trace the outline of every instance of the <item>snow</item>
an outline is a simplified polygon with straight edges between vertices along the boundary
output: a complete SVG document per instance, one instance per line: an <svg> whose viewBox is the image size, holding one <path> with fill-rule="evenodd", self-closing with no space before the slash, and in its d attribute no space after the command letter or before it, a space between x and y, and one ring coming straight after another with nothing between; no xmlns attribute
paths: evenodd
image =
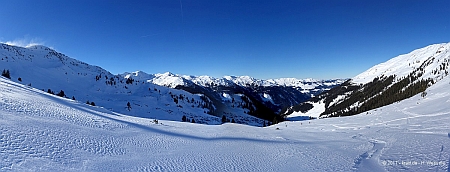
<svg viewBox="0 0 450 172"><path fill-rule="evenodd" d="M7 69L11 71L11 81L18 81L19 76L22 79L21 83L26 85L30 84L32 87L47 91L49 89L57 93L62 89L69 98L73 97L80 102L95 102L96 105L118 113L141 117L180 121L183 115L198 122L212 124L220 124L220 118L207 114L208 110L200 106L201 100L200 96L180 90L170 88L178 85L185 84L182 78L168 72L163 74L153 75L139 71L117 75L113 75L100 67L89 65L83 62L73 59L44 46L33 46L28 48L9 46L4 44L0 44L0 70ZM169 93L177 96L182 95L190 100L184 99L176 103ZM132 78L136 81L132 84L126 84L124 78ZM157 82L162 85L166 84L168 87L153 84L153 78ZM105 82L113 79L116 84L106 84ZM132 108L126 108L129 101Z"/></svg>
<svg viewBox="0 0 450 172"><path fill-rule="evenodd" d="M169 72L164 73L150 74L140 71L129 73L128 72L121 75L124 78L128 78L130 77L136 80L145 81L157 85L171 88L175 88L178 86L186 86L192 83L205 87L213 87L220 86L233 87L237 86L246 87L253 87L257 86L270 87L276 86L287 87L294 87L302 93L312 93L312 95L321 91L331 89L329 88L323 88L323 86L330 87L335 86L341 84L346 81L345 79L323 80L318 80L309 78L307 79L285 78L271 79L266 80L256 79L249 76L225 76L221 78L216 78L209 76L205 75L199 76L185 75L173 74Z"/></svg>
<svg viewBox="0 0 450 172"><path fill-rule="evenodd" d="M304 120L306 116L307 117L310 117L319 118L320 114L324 111L325 111L325 104L322 99L322 101L315 103L316 102L311 102L311 103L313 106L314 107L310 110L304 113L300 111L299 112L295 112L287 116L287 120L295 121L298 120Z"/></svg>
<svg viewBox="0 0 450 172"><path fill-rule="evenodd" d="M331 106L339 102L343 101L346 97L346 95L339 95L334 99L332 100L334 101L330 102L329 106Z"/></svg>
<svg viewBox="0 0 450 172"><path fill-rule="evenodd" d="M436 44L415 50L407 54L401 55L391 59L386 62L379 64L356 76L352 78L352 82L358 84L364 84L372 81L375 77L396 75L398 79L399 78L406 76L411 73L414 69L418 68L426 61L431 58L435 58L435 60L443 60L440 62L443 62L450 59L450 43L444 43L440 44ZM433 63L429 66L425 66L425 74L421 78L433 78L431 71L437 69L441 63Z"/></svg>
<svg viewBox="0 0 450 172"><path fill-rule="evenodd" d="M44 46L19 47L0 44L0 70L7 69L11 72L12 81L17 81L20 77L21 83L45 91L49 90L56 93L63 90L67 97L75 99L80 102L93 102L97 105L118 113L139 117L179 121L185 116L189 119L195 119L196 123L211 124L220 124L220 117L227 114L241 120L236 122L252 125L262 126L262 120L247 114L249 110L244 108L238 109L236 104L232 107L217 107L216 116L207 114L209 110L199 96L176 88L183 86L193 88L193 83L203 86L213 88L219 97L222 91L230 95L222 100L230 102L220 102L226 105L231 105L229 98L234 97L241 101L239 96L235 97L233 91L214 89L218 86L226 86L235 87L237 83L244 84L241 86L248 87L248 83L260 85L265 81L252 78L248 76L230 77L235 79L229 80L225 78L215 78L208 76L190 76L174 74L169 72L157 74L148 74L142 71L129 72L118 75L114 75L98 66L93 66L69 57ZM274 104L272 98L267 96L263 99ZM180 98L181 94L187 100ZM131 107L127 108L129 102Z"/></svg>
<svg viewBox="0 0 450 172"><path fill-rule="evenodd" d="M229 94L225 93L222 93L222 99L225 101L231 101L232 99L232 98Z"/></svg>
<svg viewBox="0 0 450 172"><path fill-rule="evenodd" d="M448 65L450 60L450 43L442 43L427 46L413 51L407 54L400 55L385 62L374 66L366 71L356 76L351 79L351 84L356 85L361 85L366 84L372 81L376 78L380 78L392 76L395 76L393 82L388 87L405 78L409 75L413 75L419 78L415 82L422 80L432 80L436 83L448 76L449 69ZM343 95L338 95L338 97L331 101L329 107L345 100L352 92L348 92ZM321 107L314 106L314 108L309 110L319 114L323 113L325 109ZM360 106L363 102L357 102L348 106L347 110ZM296 113L296 117L302 113ZM326 114L324 116L329 116L332 114ZM428 84L431 85L432 81ZM307 90L312 91L314 90Z"/></svg>
<svg viewBox="0 0 450 172"><path fill-rule="evenodd" d="M130 73L125 73L121 75L125 76L122 78L127 78L127 79L131 77L132 78L136 80L140 80L144 81L146 80L150 80L156 77L154 76L141 71L137 71ZM167 75L169 75L168 73Z"/></svg>
<svg viewBox="0 0 450 172"><path fill-rule="evenodd" d="M329 86L342 84L345 80L344 79L326 80L318 80L309 78L307 79L285 78L271 79L266 80L256 79L249 76L225 76L221 78L215 78L210 76L204 75L200 76L184 75L175 74L168 72L164 73L150 74L140 71L134 72L121 74L125 78L133 77L133 79L140 80L147 80L152 83L158 85L163 86L167 86L173 88L179 85L185 85L188 81L192 82L201 86L208 87L211 85L222 86L231 86L234 84L245 87L252 86L263 86L267 87L272 86L280 86L300 88L306 90L311 90L317 87L322 85Z"/></svg>
<svg viewBox="0 0 450 172"><path fill-rule="evenodd" d="M215 78L210 76L204 75L200 76L184 75L175 74L168 72L164 73L150 74L140 71L139 71L129 73L127 72L121 75L124 78L132 78L136 80L142 81L146 81L150 83L171 88L175 88L178 86L185 86L190 84L188 83L194 83L201 86L205 87L218 86L226 86L228 87L236 85L244 87L255 86L260 86L269 87L273 86L292 87L297 88L300 92L304 93L317 92L322 89L326 90L330 88L324 88L317 89L318 87L325 86L329 86L327 87L338 85L343 83L346 79L322 80L318 80L309 78L307 79L285 78L271 79L266 80L256 79L249 76L225 76L221 78Z"/></svg>
<svg viewBox="0 0 450 172"><path fill-rule="evenodd" d="M265 81L264 86L271 86L275 85L288 86L299 87L305 89L312 89L319 85L316 84L314 84L321 81L310 79L301 80L294 78L280 78L278 79L269 79L266 83ZM313 83L311 84L305 84L305 82L308 83Z"/></svg>
<svg viewBox="0 0 450 172"><path fill-rule="evenodd" d="M155 74L155 78L152 81L153 84L156 84L162 86L168 86L166 87L174 88L179 85L185 85L185 83L183 79L177 75L175 75L169 72L165 72L167 73L159 74Z"/></svg>
<svg viewBox="0 0 450 172"><path fill-rule="evenodd" d="M2 45L1 57L5 59L0 62L0 67L13 71L11 80L0 77L0 171L300 171L449 171L450 143L450 93L448 89L450 82L450 77L444 77L438 82L427 89L425 98L417 95L406 100L350 117L332 118L303 121L289 121L266 127L258 127L228 123L221 125L209 125L178 122L185 113L190 118L207 118L209 124L220 124L220 118L202 114L205 109L199 108L177 108L169 94L178 95L182 94L197 101L201 95L189 93L171 88L194 81L172 73L149 75L139 71L122 75L146 82L146 86L120 84L108 87L100 87L100 81L94 81L96 75L102 74L102 78L115 76L104 70L67 57L43 46L37 46L26 48L13 48ZM448 44L427 46L428 50L413 51L410 55L400 56L411 62L427 60L418 55L431 55L438 60L448 59ZM393 64L386 63L354 80L354 82L366 82L367 78L390 73L389 69L395 70L400 74L411 69L402 67L390 68ZM75 101L48 94L38 89L23 85L30 83L35 87L43 89L63 88L56 81L66 81L66 94L77 96ZM257 80L250 77L230 77L230 82L264 84L263 80ZM437 67L432 63L426 70L425 77L431 77L431 71ZM243 108L234 108L230 115L242 113ZM201 76L199 81L215 81L216 79ZM86 100L95 101L98 106L85 105ZM181 100L177 105L185 107L191 104ZM131 112L125 106L128 101L133 102ZM239 101L243 95L228 95ZM321 109L324 103L313 104L316 109ZM35 79L35 72L45 77ZM386 72L378 72L381 67L386 68ZM24 80L20 83L16 83L19 76ZM259 120L253 116L246 119ZM315 116L311 111L307 116ZM284 84L292 83L285 79ZM153 108L149 113L147 106Z"/></svg>
<svg viewBox="0 0 450 172"><path fill-rule="evenodd" d="M182 77L193 82L197 84L202 86L207 87L211 85L216 85L229 86L233 85L231 84L233 83L224 79L216 78L208 76L204 76L206 75L195 77L197 76L187 76L185 75Z"/></svg>
<svg viewBox="0 0 450 172"><path fill-rule="evenodd" d="M306 90L310 90L322 85L330 86L342 84L345 80L344 79L326 80L306 79L286 78L270 79L266 80L256 79L249 76L225 76L221 78L216 78L208 76L198 76L200 77L183 75L183 79L184 78L202 86L207 86L207 84L213 84L225 86L230 86L234 84L245 87L250 86L263 86L267 87L272 86L280 86L300 88Z"/></svg>
<svg viewBox="0 0 450 172"><path fill-rule="evenodd" d="M296 171L300 169L304 171L447 171L450 154L450 105L450 95L448 88L450 79L446 78L428 89L428 95L424 98L418 96L356 116L293 122L286 122L263 128L229 123L222 125L207 125L159 120L158 125L152 120L115 113L100 107L95 107L47 94L39 90L12 82L1 77L0 85L0 171Z"/></svg>
<svg viewBox="0 0 450 172"><path fill-rule="evenodd" d="M261 97L262 97L263 101L270 102L273 104L275 104L272 98L269 94L265 93L263 93Z"/></svg>

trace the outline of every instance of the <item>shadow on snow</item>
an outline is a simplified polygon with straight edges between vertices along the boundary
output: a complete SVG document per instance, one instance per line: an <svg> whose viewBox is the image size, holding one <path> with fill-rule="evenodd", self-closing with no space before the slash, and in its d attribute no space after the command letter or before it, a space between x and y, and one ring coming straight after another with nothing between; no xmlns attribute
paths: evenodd
<svg viewBox="0 0 450 172"><path fill-rule="evenodd" d="M14 86L17 86L21 88L35 93L44 96L50 100L76 109L77 110L90 114L92 114L102 118L110 120L128 125L134 127L147 131L166 135L175 137L179 137L189 139L193 139L207 141L234 141L257 142L266 143L289 144L308 144L309 142L298 141L288 140L290 141L272 140L267 140L251 138L237 137L203 137L185 134L167 131L153 127L148 126L127 121L114 118L107 115L101 113L110 114L116 116L120 116L115 114L108 110L95 107L90 107L79 102L72 102L67 100L67 99L39 92L28 87L23 87L14 84Z"/></svg>

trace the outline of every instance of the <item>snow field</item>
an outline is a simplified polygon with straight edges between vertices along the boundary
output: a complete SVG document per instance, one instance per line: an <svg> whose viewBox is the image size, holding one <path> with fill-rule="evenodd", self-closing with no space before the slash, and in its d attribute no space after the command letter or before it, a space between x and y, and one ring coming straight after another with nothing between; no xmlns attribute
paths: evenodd
<svg viewBox="0 0 450 172"><path fill-rule="evenodd" d="M263 128L229 123L221 125L206 125L160 120L157 125L153 120L119 114L100 107L95 107L74 101L57 97L32 88L15 83L0 77L0 171L448 171L450 155L450 114L450 94L447 90L450 79L446 78L427 89L428 94L424 98L418 95L406 100L365 113L349 117L322 119L307 121L289 121Z"/></svg>
<svg viewBox="0 0 450 172"><path fill-rule="evenodd" d="M324 110L325 112L325 103L322 101L315 103L313 102L312 104L314 108L304 113L300 111L299 112L295 112L291 114L288 116L287 117L288 120L296 121L297 120L305 120L305 118L306 117L310 117L319 118L319 116ZM306 118L306 119L310 119L308 118Z"/></svg>
<svg viewBox="0 0 450 172"><path fill-rule="evenodd" d="M450 43L444 43L438 44L430 45L426 47L415 50L407 54L400 55L385 62L377 65L358 75L352 78L352 83L363 84L367 83L371 81L376 77L385 76L396 75L396 78L400 78L406 76L411 73L414 69L419 68L425 61L429 60L434 59L439 62L435 62L430 65L425 66L425 72L423 78L433 78L436 76L432 75L432 70L438 69L441 63L448 61L450 58Z"/></svg>

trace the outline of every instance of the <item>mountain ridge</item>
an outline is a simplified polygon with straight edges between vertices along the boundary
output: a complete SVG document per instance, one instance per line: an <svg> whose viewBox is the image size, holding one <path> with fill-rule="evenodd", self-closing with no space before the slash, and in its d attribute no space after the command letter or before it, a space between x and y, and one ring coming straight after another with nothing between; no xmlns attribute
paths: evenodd
<svg viewBox="0 0 450 172"><path fill-rule="evenodd" d="M334 88L298 105L288 108L282 112L283 116L290 118L296 118L300 116L315 115L312 117L333 117L353 115L360 113L400 101L420 93L426 96L426 89L437 82L448 76L449 71L450 51L450 43L443 43L439 44L435 44L414 50L409 53L397 56L383 63L374 66L337 87Z"/></svg>
<svg viewBox="0 0 450 172"><path fill-rule="evenodd" d="M170 72L151 74L139 70L134 72L126 72L122 74L118 74L126 78L131 77L135 79L149 81L157 85L175 87L178 85L182 85L186 84L186 81L190 81L198 85L203 86L217 85L226 86L230 86L234 84L245 87L250 86L263 86L267 87L272 86L285 86L306 89L304 90L309 90L313 89L318 86L322 85L329 86L341 84L348 79L333 79L321 80L309 78L305 79L290 78L262 79L257 79L246 75L240 76L229 76L229 75L218 78L213 77L206 75L195 76L193 75L184 75L174 74ZM163 78L168 78L169 82L162 79Z"/></svg>
<svg viewBox="0 0 450 172"><path fill-rule="evenodd" d="M26 48L1 44L0 49L0 68L10 71L11 79L54 94L64 92L63 96L75 99L79 101L92 103L120 113L141 117L180 121L183 115L199 123L212 124L221 124L221 116L226 116L228 120L233 119L238 123L260 126L267 124L275 118L282 120L277 114L282 108L294 105L335 86L339 82L318 82L311 86L312 82L303 84L310 87L306 89L292 86L262 85L263 81L249 77L229 77L237 80L228 80L224 77L219 79L207 76L181 76L168 72L160 74L148 74L144 72L134 72L115 75L100 67L91 65L69 57L50 48L43 46L31 46Z"/></svg>

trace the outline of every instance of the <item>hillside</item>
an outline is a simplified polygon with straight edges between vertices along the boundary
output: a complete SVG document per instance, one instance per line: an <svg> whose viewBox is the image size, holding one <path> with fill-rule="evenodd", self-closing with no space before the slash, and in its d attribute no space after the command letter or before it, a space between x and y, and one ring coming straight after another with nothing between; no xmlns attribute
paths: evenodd
<svg viewBox="0 0 450 172"><path fill-rule="evenodd" d="M401 55L381 64L377 65L358 75L344 83L305 102L287 109L287 110L281 113L288 118L294 119L301 116L324 117L333 117L354 115L397 102L418 94L427 95L426 88L438 82L447 77L449 72L450 50L450 43L444 43L429 46L415 50L407 54Z"/></svg>
<svg viewBox="0 0 450 172"><path fill-rule="evenodd" d="M320 81L316 80L279 79L275 80L259 80L246 76L239 77L229 76L218 79L207 76L180 76L169 72L161 74L148 74L141 71L114 75L100 67L91 65L77 60L44 46L20 47L0 44L0 70L7 72L12 80L54 94L59 94L63 97L103 107L112 111L137 117L152 118L177 121L181 121L184 115L187 120L205 124L222 124L222 116L227 117L226 121L257 126L262 126L271 122L275 118L282 119L278 114L282 109L302 102L341 83L341 80Z"/></svg>
<svg viewBox="0 0 450 172"><path fill-rule="evenodd" d="M212 102L215 108L211 114L218 116L222 114L227 114L234 117L237 112L234 107L243 108L245 113L264 119L271 121L282 109L298 104L304 101L336 86L346 81L340 79L328 80L317 80L309 79L301 80L293 78L286 78L263 80L256 79L248 76L226 76L222 78L215 78L208 76L195 76L179 75L168 72L161 74L150 74L140 71L122 74L121 77L126 78L131 78L144 81L158 85L176 89L184 90L194 94L202 94L207 96Z"/></svg>
<svg viewBox="0 0 450 172"><path fill-rule="evenodd" d="M450 109L447 105L450 101L450 94L448 88L450 81L448 77L427 89L428 94L424 97L417 95L403 101L351 117L322 119L309 121L287 122L262 128L236 124L206 125L132 117L57 96L0 77L0 158L0 171L298 171L375 171L445 171L449 170L450 144Z"/></svg>

